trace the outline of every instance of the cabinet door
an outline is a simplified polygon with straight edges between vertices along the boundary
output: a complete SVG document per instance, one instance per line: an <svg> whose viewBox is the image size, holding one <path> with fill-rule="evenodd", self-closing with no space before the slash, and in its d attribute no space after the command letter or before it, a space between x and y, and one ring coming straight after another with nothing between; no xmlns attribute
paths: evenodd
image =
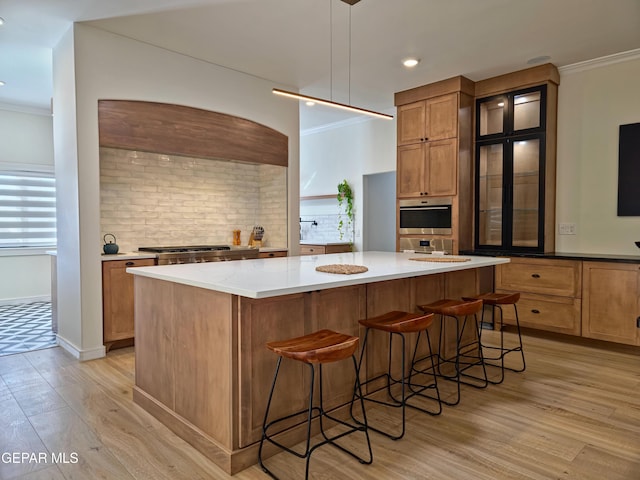
<svg viewBox="0 0 640 480"><path fill-rule="evenodd" d="M583 262L583 297L582 320L582 333L585 337L634 345L640 345L640 329L638 325L640 313L640 266L636 264L624 264L600 262Z"/></svg>
<svg viewBox="0 0 640 480"><path fill-rule="evenodd" d="M457 137L458 115L458 101L457 94L453 93L426 100L426 110L425 114L426 128L426 141L433 141Z"/></svg>
<svg viewBox="0 0 640 480"><path fill-rule="evenodd" d="M442 196L455 195L457 190L457 139L451 139L443 141L431 142L400 147L398 151L397 164L397 197L436 196Z"/></svg>
<svg viewBox="0 0 640 480"><path fill-rule="evenodd" d="M135 260L106 261L102 263L103 271L103 343L107 343L134 337L134 295L133 276L125 271L128 267L149 266L155 263L153 259Z"/></svg>
<svg viewBox="0 0 640 480"><path fill-rule="evenodd" d="M398 107L397 131L397 145L406 145L424 142L426 137L425 128L425 118L426 104L424 100L410 104L404 105Z"/></svg>
<svg viewBox="0 0 640 480"><path fill-rule="evenodd" d="M426 167L426 148L425 144L416 144L398 148L397 163L397 197L412 197L424 195L425 189Z"/></svg>
<svg viewBox="0 0 640 480"><path fill-rule="evenodd" d="M398 145L405 145L452 138L457 137L458 119L458 95L454 93L431 98L426 100L404 105L398 107L398 118L397 141Z"/></svg>
<svg viewBox="0 0 640 480"><path fill-rule="evenodd" d="M497 247L503 250L526 251L539 251L543 250L544 230L544 186L541 174L541 167L544 163L544 137L540 133L521 137L516 140L508 139L498 140L478 144L476 150L476 245L481 248Z"/></svg>
<svg viewBox="0 0 640 480"><path fill-rule="evenodd" d="M455 195L457 190L457 158L456 154L457 150L457 143L456 139L443 140L445 141L430 142L427 144L426 165L427 175L428 179L426 183L426 194L432 196Z"/></svg>

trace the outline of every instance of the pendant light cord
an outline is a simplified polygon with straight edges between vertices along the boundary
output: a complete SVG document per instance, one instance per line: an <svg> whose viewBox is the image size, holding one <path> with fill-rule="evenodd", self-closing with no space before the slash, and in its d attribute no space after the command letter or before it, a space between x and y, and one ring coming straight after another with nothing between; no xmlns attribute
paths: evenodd
<svg viewBox="0 0 640 480"><path fill-rule="evenodd" d="M352 51L351 42L351 23L352 25L351 18L351 11L353 7L349 6L349 40L348 63L348 104L351 105L351 49Z"/></svg>
<svg viewBox="0 0 640 480"><path fill-rule="evenodd" d="M330 44L330 98L333 102L333 40L333 33L332 10L332 6L333 0L329 0L329 14L330 36L329 42Z"/></svg>

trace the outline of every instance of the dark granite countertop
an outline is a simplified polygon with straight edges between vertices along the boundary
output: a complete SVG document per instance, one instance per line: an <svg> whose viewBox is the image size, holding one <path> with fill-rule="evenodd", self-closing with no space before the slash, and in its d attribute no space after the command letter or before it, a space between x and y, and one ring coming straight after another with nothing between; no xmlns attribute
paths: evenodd
<svg viewBox="0 0 640 480"><path fill-rule="evenodd" d="M468 255L487 256L502 256L532 258L557 259L588 261L601 261L623 263L640 263L640 255L629 255L574 253L556 252L542 253L518 252L492 251L488 250L472 250L468 251L461 251L460 254Z"/></svg>

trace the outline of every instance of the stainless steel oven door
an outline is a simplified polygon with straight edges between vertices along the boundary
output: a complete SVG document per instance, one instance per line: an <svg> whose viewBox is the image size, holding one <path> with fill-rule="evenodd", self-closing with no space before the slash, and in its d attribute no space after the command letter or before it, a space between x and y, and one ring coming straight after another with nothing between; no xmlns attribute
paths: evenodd
<svg viewBox="0 0 640 480"><path fill-rule="evenodd" d="M452 235L452 206L450 197L442 197L440 198L410 200L400 200L399 205L399 234L419 234L442 235Z"/></svg>

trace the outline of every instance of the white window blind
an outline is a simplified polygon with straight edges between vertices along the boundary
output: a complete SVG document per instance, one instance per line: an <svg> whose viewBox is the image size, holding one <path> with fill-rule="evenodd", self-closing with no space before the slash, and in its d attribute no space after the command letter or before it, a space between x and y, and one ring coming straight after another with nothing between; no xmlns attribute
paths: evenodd
<svg viewBox="0 0 640 480"><path fill-rule="evenodd" d="M56 201L55 180L53 174L36 172L10 172L0 170L0 248L56 246Z"/></svg>

